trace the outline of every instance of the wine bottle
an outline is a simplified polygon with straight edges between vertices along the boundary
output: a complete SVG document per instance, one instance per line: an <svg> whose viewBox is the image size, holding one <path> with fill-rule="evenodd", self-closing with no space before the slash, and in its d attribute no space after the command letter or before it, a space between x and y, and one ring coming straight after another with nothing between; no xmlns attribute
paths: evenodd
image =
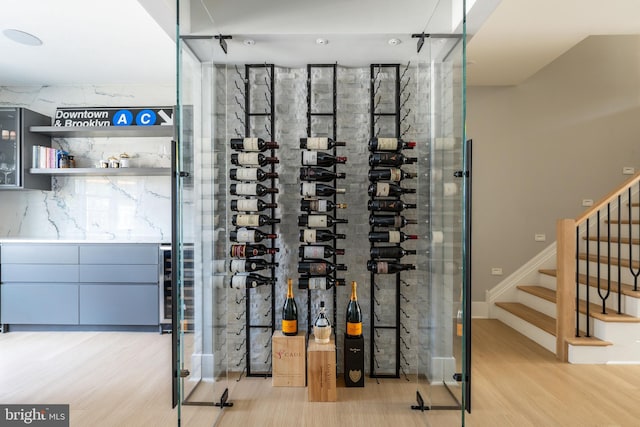
<svg viewBox="0 0 640 427"><path fill-rule="evenodd" d="M232 138L230 141L231 148L235 150L241 151L256 152L262 152L268 149L275 149L280 148L276 142L267 142L260 138Z"/></svg>
<svg viewBox="0 0 640 427"><path fill-rule="evenodd" d="M246 228L242 227L230 232L230 240L235 242L242 243L252 243L259 242L265 239L273 239L277 238L277 234L268 234L256 229Z"/></svg>
<svg viewBox="0 0 640 427"><path fill-rule="evenodd" d="M262 196L273 193L277 193L280 191L276 188L268 188L261 184L254 183L252 184L245 183L241 184L230 184L230 195L255 196Z"/></svg>
<svg viewBox="0 0 640 427"><path fill-rule="evenodd" d="M233 258L238 258L242 259L265 255L270 254L274 254L279 252L279 248L267 248L264 244L250 245L246 245L231 245L230 252L230 256Z"/></svg>
<svg viewBox="0 0 640 427"><path fill-rule="evenodd" d="M280 163L278 157L268 157L261 153L234 153L230 155L232 164L239 166L264 166L268 164Z"/></svg>
<svg viewBox="0 0 640 427"><path fill-rule="evenodd" d="M396 184L389 183L383 182L377 182L369 185L368 190L368 194L372 197L399 197L403 194L408 193L416 193L416 189L404 188Z"/></svg>
<svg viewBox="0 0 640 427"><path fill-rule="evenodd" d="M232 216L232 223L234 226L249 227L255 227L280 223L280 219L275 218L271 218L267 215L249 214L236 214Z"/></svg>
<svg viewBox="0 0 640 427"><path fill-rule="evenodd" d="M369 170L368 175L369 181L375 182L388 180L389 181L399 182L405 179L415 178L415 174L408 173L399 168L390 168L386 169L375 169Z"/></svg>
<svg viewBox="0 0 640 427"><path fill-rule="evenodd" d="M294 298L293 293L292 279L289 278L287 284L288 289L286 298L283 306L282 313L282 331L284 335L291 336L297 335L298 331L297 318L297 306Z"/></svg>
<svg viewBox="0 0 640 427"><path fill-rule="evenodd" d="M418 252L415 250L406 250L399 246L390 246L386 247L370 247L370 255L372 259L399 259L407 255L414 255Z"/></svg>
<svg viewBox="0 0 640 427"><path fill-rule="evenodd" d="M314 151L302 151L302 158L301 162L303 166L322 166L326 167L331 166L338 163L343 164L347 162L347 157L335 156L327 153Z"/></svg>
<svg viewBox="0 0 640 427"><path fill-rule="evenodd" d="M367 263L367 269L372 272L378 274L390 274L397 273L401 271L410 270L415 270L416 266L412 264L404 264L384 261L380 261L369 260Z"/></svg>
<svg viewBox="0 0 640 427"><path fill-rule="evenodd" d="M398 152L404 149L412 149L416 146L416 142L406 142L401 139L395 138L373 138L369 140L368 145L369 151L375 152L376 151L391 151Z"/></svg>
<svg viewBox="0 0 640 427"><path fill-rule="evenodd" d="M326 212L331 211L337 208L340 209L346 209L348 204L340 203L335 203L329 200L311 199L302 199L300 210L309 212L313 211L318 212Z"/></svg>
<svg viewBox="0 0 640 427"><path fill-rule="evenodd" d="M321 276L317 277L303 277L299 278L299 282L298 289L321 290L325 290L330 289L337 286L345 286L345 280L333 278L329 276Z"/></svg>
<svg viewBox="0 0 640 427"><path fill-rule="evenodd" d="M230 179L236 181L264 181L270 178L278 178L278 173L273 172L266 172L261 169L257 168L234 168L230 170Z"/></svg>
<svg viewBox="0 0 640 427"><path fill-rule="evenodd" d="M330 196L334 194L342 194L346 192L346 190L342 188L337 188L324 184L320 184L313 182L309 183L300 183L300 194L305 197L314 196Z"/></svg>
<svg viewBox="0 0 640 427"><path fill-rule="evenodd" d="M345 251L344 249L336 249L331 246L325 245L307 245L299 247L299 257L306 259L317 259L326 258L330 257L334 255L344 255Z"/></svg>
<svg viewBox="0 0 640 427"><path fill-rule="evenodd" d="M253 273L235 273L231 278L230 288L239 289L255 288L259 286L266 285L270 285L275 283L276 279L269 278L264 276Z"/></svg>
<svg viewBox="0 0 640 427"><path fill-rule="evenodd" d="M336 239L345 239L347 235L343 234L335 234L328 230L324 230L320 229L319 230L313 229L304 229L299 231L299 238L300 242L309 243L314 243L324 241L330 241Z"/></svg>
<svg viewBox="0 0 640 427"><path fill-rule="evenodd" d="M417 220L408 219L401 215L369 215L369 225L374 226L400 228L410 224L417 224Z"/></svg>
<svg viewBox="0 0 640 427"><path fill-rule="evenodd" d="M368 210L374 211L389 212L400 212L406 209L412 208L416 208L418 206L415 204L411 204L405 203L400 200L368 200Z"/></svg>
<svg viewBox="0 0 640 427"><path fill-rule="evenodd" d="M325 306L324 301L321 301L320 304L319 312L314 322L314 327L313 329L315 342L322 344L330 343L331 329L331 325L326 315L326 310Z"/></svg>
<svg viewBox="0 0 640 427"><path fill-rule="evenodd" d="M404 164L409 164L417 162L418 159L415 157L407 157L402 154L398 153L374 153L369 155L369 165L373 167L378 166L400 166Z"/></svg>
<svg viewBox="0 0 640 427"><path fill-rule="evenodd" d="M418 239L418 235L410 235L400 231L386 231L384 232L370 232L368 236L370 242L383 242L398 243L402 242L406 240L413 240Z"/></svg>
<svg viewBox="0 0 640 427"><path fill-rule="evenodd" d="M270 263L263 259L244 259L240 260L231 260L230 265L230 271L234 273L241 272L252 272L266 269L279 266L279 263Z"/></svg>
<svg viewBox="0 0 640 427"><path fill-rule="evenodd" d="M336 224L347 224L349 220L345 219L336 219L331 216L327 215L312 215L304 214L298 216L298 226L314 228L322 228L331 227Z"/></svg>
<svg viewBox="0 0 640 427"><path fill-rule="evenodd" d="M362 314L357 299L357 292L356 294L357 283L353 280L351 283L352 288L350 300L347 307L346 316L346 336L350 338L358 338L362 337Z"/></svg>
<svg viewBox="0 0 640 427"><path fill-rule="evenodd" d="M321 262L299 262L298 267L298 273L302 273L311 276L325 276L333 273L337 271L347 271L347 266L343 264L335 264L323 261Z"/></svg>
<svg viewBox="0 0 640 427"><path fill-rule="evenodd" d="M337 146L344 146L347 144L344 142L340 142L332 140L334 139L323 137L310 137L306 138L300 138L300 149L317 150L325 150L330 149Z"/></svg>
<svg viewBox="0 0 640 427"><path fill-rule="evenodd" d="M304 167L300 169L300 180L303 181L329 182L338 179L344 179L347 175L344 173L336 173L332 171L322 168L318 167Z"/></svg>
<svg viewBox="0 0 640 427"><path fill-rule="evenodd" d="M271 208L277 208L278 205L275 203L267 203L259 199L235 199L231 200L230 207L232 211L249 212L256 212Z"/></svg>

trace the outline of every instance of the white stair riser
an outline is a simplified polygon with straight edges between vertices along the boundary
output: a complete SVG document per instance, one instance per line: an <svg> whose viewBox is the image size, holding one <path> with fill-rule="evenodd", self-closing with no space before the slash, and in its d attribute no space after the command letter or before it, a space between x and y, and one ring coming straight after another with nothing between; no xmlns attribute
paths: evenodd
<svg viewBox="0 0 640 427"><path fill-rule="evenodd" d="M624 313L634 317L640 317L640 299L624 295L623 297L623 301Z"/></svg>
<svg viewBox="0 0 640 427"><path fill-rule="evenodd" d="M597 305L601 306L602 300L599 295L597 287L588 286L581 284L579 288L579 295L581 300L587 300L586 292L588 288L589 294L589 299L590 303L599 304ZM612 310L617 311L618 307L618 295L616 291L617 287L612 287L609 296L606 300L606 307ZM602 295L606 295L606 289L602 288ZM622 304L622 310L624 313L624 298Z"/></svg>
<svg viewBox="0 0 640 427"><path fill-rule="evenodd" d="M629 268L624 266L620 268L621 283L628 284L633 286L634 282L634 277ZM589 262L589 275L596 278L597 272L597 268L598 264L594 262ZM618 269L616 265L612 265L610 271L610 276L612 281L618 281ZM600 265L600 272L601 278L608 278L608 269L606 264ZM579 274L586 274L586 260L580 260L579 267ZM639 286L640 284L640 277L639 279Z"/></svg>
<svg viewBox="0 0 640 427"><path fill-rule="evenodd" d="M636 323L624 323L604 322L596 320L594 327L596 335L604 340L612 342L614 344L609 351L609 363L636 363L640 364L640 324Z"/></svg>
<svg viewBox="0 0 640 427"><path fill-rule="evenodd" d="M618 251L618 247L617 243L612 243L611 246L610 254L607 253L607 242L600 242L600 256L605 256L618 257L622 259L631 259L638 260L640 255L640 248L636 245L632 245L630 252L629 244L621 244L620 251ZM589 245L589 254L597 255L598 246L598 242L591 241ZM581 246L579 250L581 252L586 253L586 249ZM620 257L619 254L623 254ZM631 253L631 257L629 254Z"/></svg>
<svg viewBox="0 0 640 427"><path fill-rule="evenodd" d="M555 303L544 299L521 290L519 290L518 295L517 301L531 308L547 315L551 317L556 318L557 311Z"/></svg>
<svg viewBox="0 0 640 427"><path fill-rule="evenodd" d="M541 286L551 289L555 290L556 288L557 281L555 276L552 276L544 274L539 274L538 284Z"/></svg>
<svg viewBox="0 0 640 427"><path fill-rule="evenodd" d="M494 312L495 318L496 318L522 334L540 345L549 351L555 354L556 342L556 337L527 322L520 318L496 306Z"/></svg>
<svg viewBox="0 0 640 427"><path fill-rule="evenodd" d="M606 364L609 360L609 352L610 346L578 346L568 345L568 362L574 364Z"/></svg>

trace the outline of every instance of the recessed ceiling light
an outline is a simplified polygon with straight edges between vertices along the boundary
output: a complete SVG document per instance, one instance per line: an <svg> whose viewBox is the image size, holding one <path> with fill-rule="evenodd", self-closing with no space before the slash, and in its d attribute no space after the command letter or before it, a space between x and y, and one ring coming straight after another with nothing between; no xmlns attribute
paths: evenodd
<svg viewBox="0 0 640 427"><path fill-rule="evenodd" d="M255 40L251 39L245 39L243 42L243 44L247 46L251 46L255 44Z"/></svg>
<svg viewBox="0 0 640 427"><path fill-rule="evenodd" d="M2 31L6 37L18 43L31 46L39 46L43 44L42 40L34 35L20 30L14 29L6 29Z"/></svg>
<svg viewBox="0 0 640 427"><path fill-rule="evenodd" d="M394 46L399 45L401 42L401 40L396 38L392 38L388 40L388 44Z"/></svg>
<svg viewBox="0 0 640 427"><path fill-rule="evenodd" d="M328 44L328 40L323 38L320 38L316 39L316 44L320 45L324 45Z"/></svg>

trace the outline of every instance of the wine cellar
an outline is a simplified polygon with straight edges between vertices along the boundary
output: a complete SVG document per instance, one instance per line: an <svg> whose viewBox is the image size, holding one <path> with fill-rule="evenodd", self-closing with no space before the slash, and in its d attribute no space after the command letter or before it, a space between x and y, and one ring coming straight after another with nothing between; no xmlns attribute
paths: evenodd
<svg viewBox="0 0 640 427"><path fill-rule="evenodd" d="M406 386L407 410L463 409L463 340L457 333L464 302L463 222L464 169L460 55L462 36L422 34L412 38L416 53L401 61L351 65L311 62L291 66L271 62L225 63L219 51L233 48L232 37L188 35L181 37L182 95L183 129L193 134L178 141L177 154L190 153L189 182L178 180L177 191L184 195L177 247L188 244L195 249L195 269L196 331L184 331L177 338L187 350L179 356L183 405L226 405L233 400L233 384L255 377L272 378L274 387L290 384L282 379L280 358L285 354L300 355L298 338L302 335L311 349L314 321L320 314L332 327L330 356L338 379L337 387L374 387L382 381L396 381ZM357 347L364 363L356 369L347 349L347 309L354 281L357 287L362 343ZM290 319L282 327L288 280L293 280L297 332L289 331ZM320 358L326 361L327 354L315 353L306 362ZM281 350L288 338L292 338L290 350ZM314 352L328 349L314 344Z"/></svg>

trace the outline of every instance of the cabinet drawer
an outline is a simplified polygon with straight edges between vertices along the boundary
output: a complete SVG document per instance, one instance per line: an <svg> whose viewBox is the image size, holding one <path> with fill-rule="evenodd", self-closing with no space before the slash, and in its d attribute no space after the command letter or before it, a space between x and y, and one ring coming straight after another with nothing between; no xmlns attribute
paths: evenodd
<svg viewBox="0 0 640 427"><path fill-rule="evenodd" d="M106 283L110 282L121 283L158 283L159 279L159 270L158 265L80 265L80 282L97 283Z"/></svg>
<svg viewBox="0 0 640 427"><path fill-rule="evenodd" d="M80 245L80 264L153 264L157 265L159 260L159 246L152 244L101 244L97 245Z"/></svg>
<svg viewBox="0 0 640 427"><path fill-rule="evenodd" d="M2 264L77 264L79 258L77 245L55 244L3 244L1 249L2 253Z"/></svg>
<svg viewBox="0 0 640 427"><path fill-rule="evenodd" d="M80 286L80 324L87 325L158 325L159 318L158 285L92 285L90 286Z"/></svg>
<svg viewBox="0 0 640 427"><path fill-rule="evenodd" d="M2 264L0 277L3 283L12 282L45 282L68 283L78 283L78 265L58 265L36 264Z"/></svg>
<svg viewBox="0 0 640 427"><path fill-rule="evenodd" d="M78 285L56 284L4 284L0 286L1 294L1 305L0 309L1 323L12 324L46 324L69 325L78 324L79 319L78 304Z"/></svg>

